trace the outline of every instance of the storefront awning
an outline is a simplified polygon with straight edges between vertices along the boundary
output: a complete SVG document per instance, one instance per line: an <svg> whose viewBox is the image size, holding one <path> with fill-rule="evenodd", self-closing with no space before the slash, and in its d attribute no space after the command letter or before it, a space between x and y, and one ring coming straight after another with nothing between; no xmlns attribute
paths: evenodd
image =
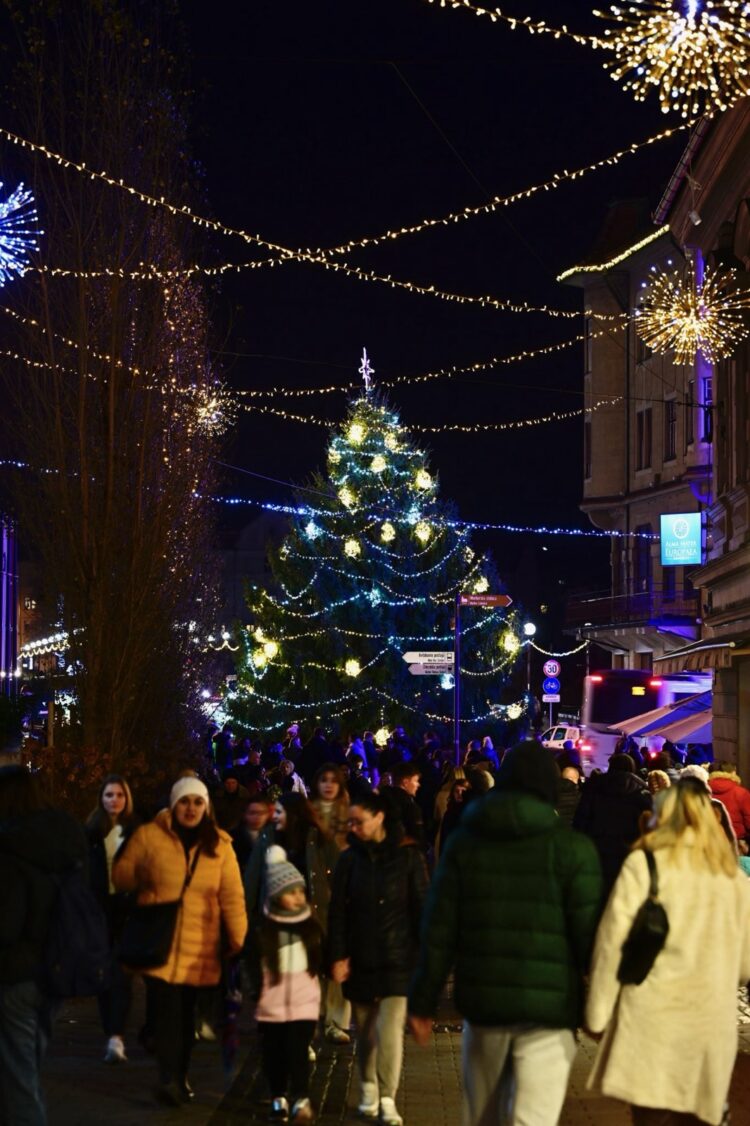
<svg viewBox="0 0 750 1126"><path fill-rule="evenodd" d="M706 711L697 713L682 719L670 722L659 728L652 730L649 734L653 736L657 735L674 743L709 743L713 741L712 728L712 713L710 708Z"/></svg>
<svg viewBox="0 0 750 1126"><path fill-rule="evenodd" d="M672 651L664 656L655 658L653 664L655 673L664 675L686 671L698 671L712 669L730 668L733 657L750 652L748 639L744 636L740 638L710 639L696 642Z"/></svg>

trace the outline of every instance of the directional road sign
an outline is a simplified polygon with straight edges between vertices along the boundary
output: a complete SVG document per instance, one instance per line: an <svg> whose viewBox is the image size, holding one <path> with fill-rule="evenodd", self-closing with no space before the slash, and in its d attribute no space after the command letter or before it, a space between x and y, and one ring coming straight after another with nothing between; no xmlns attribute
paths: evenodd
<svg viewBox="0 0 750 1126"><path fill-rule="evenodd" d="M543 666L543 672L546 677L558 677L561 671L561 664L556 660L552 659L545 662Z"/></svg>
<svg viewBox="0 0 750 1126"><path fill-rule="evenodd" d="M506 607L512 605L512 600L510 596L503 594L494 594L460 593L459 600L461 606L495 606Z"/></svg>
<svg viewBox="0 0 750 1126"><path fill-rule="evenodd" d="M544 694L542 698L543 703L559 703L561 699L560 694Z"/></svg>
<svg viewBox="0 0 750 1126"><path fill-rule="evenodd" d="M454 669L453 663L445 662L441 664L436 662L435 663L423 664L409 664L409 673L412 675L440 675L453 673Z"/></svg>
<svg viewBox="0 0 750 1126"><path fill-rule="evenodd" d="M559 680L555 677L547 676L543 682L543 693L547 695L550 694L559 694L561 686Z"/></svg>
<svg viewBox="0 0 750 1126"><path fill-rule="evenodd" d="M402 655L404 661L410 664L426 664L435 663L448 664L452 667L454 660L454 653L451 651L410 651Z"/></svg>

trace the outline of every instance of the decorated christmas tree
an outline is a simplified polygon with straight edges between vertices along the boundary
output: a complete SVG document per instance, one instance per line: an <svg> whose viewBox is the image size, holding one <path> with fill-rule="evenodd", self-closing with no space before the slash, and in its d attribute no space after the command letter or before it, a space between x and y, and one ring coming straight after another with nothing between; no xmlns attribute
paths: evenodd
<svg viewBox="0 0 750 1126"><path fill-rule="evenodd" d="M469 533L450 506L438 499L438 482L424 450L416 446L383 396L372 388L372 372L365 352L363 360L364 393L350 402L347 417L328 443L326 475L317 474L299 498L289 534L270 558L273 579L268 590L253 586L248 594L251 622L246 631L232 710L241 723L259 731L273 731L293 721L310 724L337 722L342 730L389 729L398 724L415 731L431 727L448 729L451 723L453 674L413 675L403 655L422 650L452 652L456 594L502 590L491 560L472 549ZM515 619L496 607L471 607L462 611L462 740L520 714L518 701L505 699L504 685L519 648Z"/></svg>

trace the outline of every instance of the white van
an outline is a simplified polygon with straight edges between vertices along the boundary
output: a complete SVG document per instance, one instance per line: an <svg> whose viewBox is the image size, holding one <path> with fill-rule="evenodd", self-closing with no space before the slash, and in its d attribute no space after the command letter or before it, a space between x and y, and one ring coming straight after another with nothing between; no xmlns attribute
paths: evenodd
<svg viewBox="0 0 750 1126"><path fill-rule="evenodd" d="M541 737L541 745L555 751L562 751L565 747L565 742L570 742L575 749L581 736L580 728L572 726L556 725L543 733Z"/></svg>

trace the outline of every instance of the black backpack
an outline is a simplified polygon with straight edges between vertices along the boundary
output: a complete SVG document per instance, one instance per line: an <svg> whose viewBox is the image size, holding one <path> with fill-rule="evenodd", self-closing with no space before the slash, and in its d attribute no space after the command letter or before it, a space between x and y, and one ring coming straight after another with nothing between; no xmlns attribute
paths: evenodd
<svg viewBox="0 0 750 1126"><path fill-rule="evenodd" d="M86 997L96 995L108 987L111 973L111 953L104 913L95 896L86 877L82 862L60 874L49 876L55 886L55 897L41 959L42 970L40 984L46 995L56 998Z"/></svg>

